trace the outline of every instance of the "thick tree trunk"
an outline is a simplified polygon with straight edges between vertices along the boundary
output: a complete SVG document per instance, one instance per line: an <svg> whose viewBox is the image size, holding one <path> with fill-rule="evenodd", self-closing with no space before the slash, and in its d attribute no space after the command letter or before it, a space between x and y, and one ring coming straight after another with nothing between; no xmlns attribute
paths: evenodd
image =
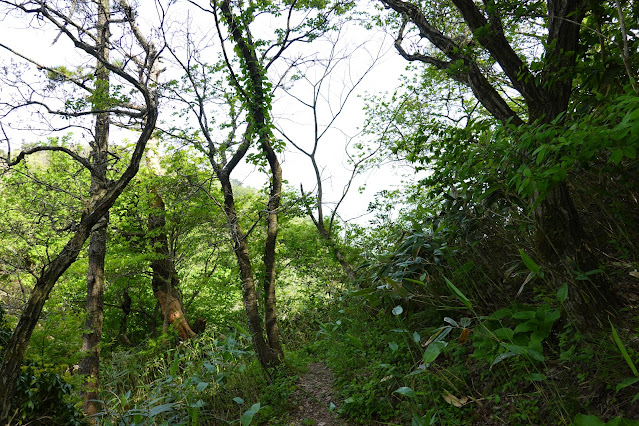
<svg viewBox="0 0 639 426"><path fill-rule="evenodd" d="M102 334L105 278L104 268L108 219L108 213L95 225L91 234L89 249L89 264L87 278L86 324L82 347L83 358L80 362L80 373L86 377L85 387L83 391L83 411L87 417L97 414L100 410L100 405L98 401L100 353L100 346Z"/></svg>
<svg viewBox="0 0 639 426"><path fill-rule="evenodd" d="M149 215L148 226L151 237L151 244L157 254L158 258L151 261L151 267L153 272L152 287L154 294L158 301L164 319L165 327L170 324L177 330L181 340L187 340L195 335L187 320L178 287L179 282L173 258L170 252L165 227L166 222L165 215L165 205L159 193L154 189L154 199L152 204L153 212Z"/></svg>
<svg viewBox="0 0 639 426"><path fill-rule="evenodd" d="M569 282L569 297L566 302L566 307L578 321L589 324L610 314L614 314L619 306L619 301L609 280L602 274L596 274L590 275L588 280L576 280L575 272L588 272L599 268L597 258L588 245L588 236L581 223L580 218L571 198L569 189L566 183L562 182L547 194L534 213L536 223L535 236L535 243L536 249L546 263L550 265L555 265L554 270L561 271L562 280Z"/></svg>
<svg viewBox="0 0 639 426"><path fill-rule="evenodd" d="M83 392L83 411L93 424L92 416L100 412L100 405L98 401L100 353L100 345L102 336L105 280L105 263L107 232L109 217L107 212L92 229L88 253L87 291L85 332L83 336L82 352L84 356L80 363L80 373L86 376L85 388ZM90 191L92 197L107 190L107 162L110 118L108 113L100 113L96 115L95 136L92 146L92 162L93 168ZM97 49L99 53L106 61L109 57L109 30L110 4L109 0L100 0L98 4L97 35ZM109 72L99 60L96 65L96 90L101 92L102 97L109 95ZM103 109L103 105L93 105L97 109Z"/></svg>

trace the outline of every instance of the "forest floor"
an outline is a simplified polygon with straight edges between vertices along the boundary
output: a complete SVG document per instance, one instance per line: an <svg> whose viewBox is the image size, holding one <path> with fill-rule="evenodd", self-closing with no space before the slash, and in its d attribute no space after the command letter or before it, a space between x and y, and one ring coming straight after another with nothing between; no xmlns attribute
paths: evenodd
<svg viewBox="0 0 639 426"><path fill-rule="evenodd" d="M335 426L348 425L342 420L338 419L335 411L337 407L333 405L333 410L331 410L331 403L335 404L337 400L337 395L333 387L334 377L332 372L322 363L316 362L308 364L308 372L301 376L298 382L294 397L297 405L296 409L291 413L290 417L292 425Z"/></svg>

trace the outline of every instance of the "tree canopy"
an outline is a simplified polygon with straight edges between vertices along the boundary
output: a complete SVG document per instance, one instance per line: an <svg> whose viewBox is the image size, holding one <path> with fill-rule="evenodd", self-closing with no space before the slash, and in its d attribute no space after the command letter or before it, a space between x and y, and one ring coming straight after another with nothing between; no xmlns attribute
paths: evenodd
<svg viewBox="0 0 639 426"><path fill-rule="evenodd" d="M451 0L443 2L421 1L175 1L167 2L2 0L0 17L26 39L0 32L0 131L0 423L13 424L531 424L634 424L639 420L637 312L639 296L639 9L635 2ZM368 183L387 187L370 196L366 215L353 219L345 201ZM402 75L379 74L385 62L404 67ZM260 177L255 185L242 181L248 172ZM394 80L392 93L378 90ZM350 105L363 105L358 116Z"/></svg>

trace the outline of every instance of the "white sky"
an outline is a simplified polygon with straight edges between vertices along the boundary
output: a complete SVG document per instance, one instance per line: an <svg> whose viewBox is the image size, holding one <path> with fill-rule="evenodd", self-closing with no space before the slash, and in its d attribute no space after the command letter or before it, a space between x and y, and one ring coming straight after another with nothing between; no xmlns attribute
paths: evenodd
<svg viewBox="0 0 639 426"><path fill-rule="evenodd" d="M345 144L360 131L365 119L361 94L370 93L393 92L407 63L392 49L392 40L385 38L381 31L372 32L352 24L344 33L344 40L349 40L350 45L366 42L366 51L361 49L332 76L330 101L334 102L343 90L343 82L352 79L357 79L370 63L370 54L375 55L378 50L386 52L362 83L351 96L342 114L322 140L317 155L318 162L323 168L325 199L329 204L339 199L342 189L350 174L345 153ZM77 54L69 41L62 37L53 45L52 44L58 33L30 28L27 23L5 18L0 24L0 42L26 55L37 59L42 64L52 66L78 63ZM398 172L389 166L366 174L358 178L340 209L340 215L346 219L359 217L365 213L369 202L378 191L391 188L399 184L401 180ZM309 110L281 92L275 101L273 112L277 125L284 129L287 135L303 146L309 147L312 142L312 121ZM283 168L284 178L292 187L298 189L302 182L307 192L315 187L315 179L309 159L290 145L280 159ZM267 180L267 176L259 173L253 167L246 165L235 171L232 177L252 187L262 187ZM309 100L312 93L308 85L299 82L293 90L298 97ZM330 113L325 104L318 109L321 123L330 119ZM27 143L42 140L42 136L22 133L18 139L24 139ZM10 55L4 49L0 49L0 66L8 65ZM357 189L365 184L366 188L361 195ZM212 22L205 22L202 26L211 28ZM365 217L356 221L362 224L367 222ZM112 132L112 139L117 136L117 132ZM16 150L16 140L11 149Z"/></svg>

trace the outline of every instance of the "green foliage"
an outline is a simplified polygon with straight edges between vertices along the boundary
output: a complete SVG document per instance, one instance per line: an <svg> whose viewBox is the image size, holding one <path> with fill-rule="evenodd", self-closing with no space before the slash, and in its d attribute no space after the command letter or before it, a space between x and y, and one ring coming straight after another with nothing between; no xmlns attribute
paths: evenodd
<svg viewBox="0 0 639 426"><path fill-rule="evenodd" d="M83 424L81 415L77 409L74 392L68 374L64 375L54 372L52 364L42 365L31 362L27 362L22 368L21 373L18 379L13 404L16 414L12 424L58 424L79 425Z"/></svg>

